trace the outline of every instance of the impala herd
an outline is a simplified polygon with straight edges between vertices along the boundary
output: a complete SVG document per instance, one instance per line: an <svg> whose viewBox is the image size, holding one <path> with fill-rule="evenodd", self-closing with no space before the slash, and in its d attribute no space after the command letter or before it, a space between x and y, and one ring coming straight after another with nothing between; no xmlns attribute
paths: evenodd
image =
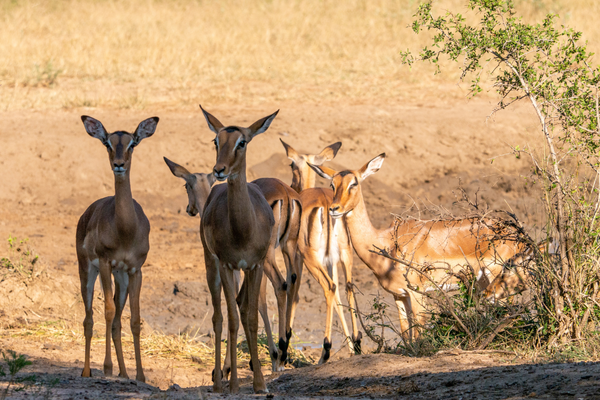
<svg viewBox="0 0 600 400"><path fill-rule="evenodd" d="M253 138L267 130L276 116L276 112L246 127L226 125L200 107L210 130L215 134L216 162L211 173L193 173L166 158L165 162L175 176L185 180L188 197L187 213L191 216L201 215L200 235L204 251L207 281L214 311L212 320L215 338L214 392L222 392L222 378L229 378L229 391L235 394L239 389L235 349L239 325L238 310L250 350L254 392L268 392L258 359L257 336L259 311L265 327L273 371L282 371L285 366L304 265L322 287L327 307L322 353L319 364L331 358L333 310L337 311L351 353L361 354L361 335L358 329L352 275L353 250L372 271L383 289L393 295L399 311L400 325L404 340L415 339L425 324L423 291L413 288L429 289L433 282L455 283L454 273L470 265L478 275L482 287L502 287L506 294L511 281L502 266L522 252L522 247L512 242L490 240L490 228L474 219L426 222L418 221L394 222L388 229L376 229L370 221L362 194L361 182L381 168L386 154L375 157L358 170L335 171L323 165L335 157L341 146L340 142L330 145L316 155L302 154L282 141L292 169L291 187L275 178L262 178L248 183L246 177L246 151ZM145 138L152 136L159 120L156 116L142 121L133 134L123 131L108 133L100 121L87 116L81 116L86 131L106 146L115 181L115 195L97 200L82 215L77 226L76 247L85 313L84 328L86 342L83 377L91 377L90 352L93 329L93 295L96 278L100 275L105 302L106 340L104 375L112 375L111 338L114 343L121 377L127 377L121 342L121 316L126 300L130 297L131 323L136 359L136 380L145 381L140 352L140 294L143 265L148 254L150 225L141 207L132 197L130 175L133 150ZM273 341L267 310L267 277L273 286L278 308L278 343ZM348 329L339 293L338 265L343 270L353 332ZM417 265L428 265L427 272L407 270L396 262L373 252L374 246ZM220 358L223 320L221 301L222 289L227 303L227 354L222 367ZM285 279L274 261L276 248L282 252L286 268ZM315 188L316 174L331 181L331 188ZM113 297L111 273L114 278L115 293ZM488 289L490 298L496 294Z"/></svg>

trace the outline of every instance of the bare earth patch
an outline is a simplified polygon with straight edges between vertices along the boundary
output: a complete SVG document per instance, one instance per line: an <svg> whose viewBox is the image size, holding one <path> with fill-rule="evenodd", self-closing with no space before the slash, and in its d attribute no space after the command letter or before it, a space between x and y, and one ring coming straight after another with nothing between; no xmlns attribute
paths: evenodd
<svg viewBox="0 0 600 400"><path fill-rule="evenodd" d="M0 113L0 143L0 255L8 254L8 235L24 239L40 258L31 274L0 273L0 349L23 353L34 363L20 372L8 398L211 398L212 344L212 310L205 281L202 247L198 235L199 220L185 215L187 197L180 181L173 177L161 158L165 156L195 172L207 172L215 162L211 135L196 104L180 111L83 109L72 111L22 111ZM248 172L250 180L269 175L290 183L292 175L279 138L299 149L314 152L341 139L343 146L331 166L355 168L383 151L389 155L380 173L363 184L367 207L374 224L384 226L392 220L390 213L401 213L416 200L420 207L411 209L410 215L427 215L427 206L443 206L458 213L453 192L461 181L465 188L493 207L509 207L535 231L542 210L537 207L538 188L527 185L522 176L530 173L526 160L515 159L508 144L535 144L535 120L526 108L485 121L491 107L489 100L445 100L441 98L365 105L341 102L334 105L285 102L248 107L202 104L223 120L243 125L267 113L282 109L268 132L249 145ZM96 288L94 337L92 351L92 379L80 378L84 353L81 323L83 315L75 253L75 229L78 218L93 200L113 194L113 180L103 147L87 135L79 118L82 113L102 120L108 130L134 129L139 120L157 114L161 119L156 134L137 148L133 159L132 190L151 221L151 249L145 266L140 305L143 319L142 354L148 384L117 378L104 378L102 371L104 340L103 304L99 284ZM410 358L389 354L350 356L338 328L334 336L332 361L325 365L294 368L273 375L265 367L270 393L279 398L332 398L336 397L440 399L600 398L600 364L594 363L533 364L505 353L446 353L432 357ZM305 272L294 329L294 343L310 363L318 358L323 337L325 304L320 286ZM355 257L354 273L360 311L368 311L379 292L388 303L371 272ZM127 306L123 321L126 364L131 377L135 367ZM243 383L240 398L252 396L247 363L240 363ZM269 297L271 320L276 321L274 296ZM0 396L8 380L1 378ZM365 337L364 346L367 351L373 347Z"/></svg>

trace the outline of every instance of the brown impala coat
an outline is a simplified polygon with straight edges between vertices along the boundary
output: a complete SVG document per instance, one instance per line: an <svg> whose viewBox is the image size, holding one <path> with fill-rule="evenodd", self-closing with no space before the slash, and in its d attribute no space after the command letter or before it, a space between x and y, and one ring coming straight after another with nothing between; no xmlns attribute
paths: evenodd
<svg viewBox="0 0 600 400"><path fill-rule="evenodd" d="M111 336L114 341L121 377L127 377L121 345L121 314L128 295L130 296L131 322L136 358L136 380L145 381L141 360L140 343L140 314L139 301L142 278L141 270L149 250L149 238L150 224L141 207L132 197L130 182L130 174L133 148L143 139L152 135L156 128L159 118L153 117L141 122L133 134L121 131L108 134L100 121L87 116L81 116L88 135L100 139L107 149L115 180L115 196L108 197L95 201L82 215L77 226L76 245L82 296L85 307L84 334L86 339L85 358L82 376L87 377L91 376L90 363L91 340L93 332L93 295L96 278L100 273L105 302L106 342L104 372L106 376L112 375L111 345ZM111 273L114 277L116 294L113 300Z"/></svg>
<svg viewBox="0 0 600 400"><path fill-rule="evenodd" d="M258 303L263 270L263 264L269 248L271 234L274 223L273 211L257 185L246 182L246 153L247 145L254 137L267 129L277 113L273 114L258 121L247 128L235 126L224 127L214 116L202 110L210 129L216 134L215 141L217 152L217 158L213 173L216 179L222 181L227 180L227 185L219 185L213 188L208 198L201 220L200 232L204 250L207 278L214 310L213 325L215 332L215 349L214 392L222 391L220 356L222 318L220 294L222 285L226 299L228 314L229 343L233 344L237 343L237 332L239 324L236 297L238 297L242 322L246 335L251 356L252 365L259 366L257 343L258 317ZM229 387L231 393L235 393L240 389L237 375L237 351L230 351L231 378ZM261 370L258 366L254 371L253 387L256 393L268 391ZM244 270L244 282L239 297L235 282L233 270Z"/></svg>

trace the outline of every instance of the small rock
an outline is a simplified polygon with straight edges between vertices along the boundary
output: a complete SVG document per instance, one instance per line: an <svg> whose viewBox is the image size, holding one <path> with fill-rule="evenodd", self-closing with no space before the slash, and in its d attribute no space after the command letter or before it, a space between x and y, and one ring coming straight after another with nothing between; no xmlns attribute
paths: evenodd
<svg viewBox="0 0 600 400"><path fill-rule="evenodd" d="M167 391L181 391L183 390L178 384L174 384L170 386Z"/></svg>
<svg viewBox="0 0 600 400"><path fill-rule="evenodd" d="M42 347L43 350L54 350L63 351L63 348L60 346L54 344L48 343L44 343Z"/></svg>

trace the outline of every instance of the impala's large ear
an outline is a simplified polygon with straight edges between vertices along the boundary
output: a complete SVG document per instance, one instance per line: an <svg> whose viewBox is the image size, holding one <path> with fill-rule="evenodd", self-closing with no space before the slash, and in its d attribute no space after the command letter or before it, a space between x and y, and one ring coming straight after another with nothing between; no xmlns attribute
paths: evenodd
<svg viewBox="0 0 600 400"><path fill-rule="evenodd" d="M83 122L84 126L86 130L89 135L102 141L106 146L108 138L108 134L105 129L101 122L89 116L83 115L81 118Z"/></svg>
<svg viewBox="0 0 600 400"><path fill-rule="evenodd" d="M381 167L386 155L385 153L382 153L365 164L358 172L362 181L364 179L378 171Z"/></svg>
<svg viewBox="0 0 600 400"><path fill-rule="evenodd" d="M140 122L133 135L135 144L135 145L139 144L142 140L151 136L155 133L156 128L159 121L159 117L152 117Z"/></svg>
<svg viewBox="0 0 600 400"><path fill-rule="evenodd" d="M210 186L212 187L216 181L216 179L213 173L212 172L207 174L206 173L206 177L208 181Z"/></svg>
<svg viewBox="0 0 600 400"><path fill-rule="evenodd" d="M259 134L265 132L269 127L271 123L278 113L279 111L278 109L276 112L255 122L248 128L250 131L251 138L253 138Z"/></svg>
<svg viewBox="0 0 600 400"><path fill-rule="evenodd" d="M333 177L337 172L334 170L330 168L323 166L318 166L307 162L308 165L320 176L325 179L331 180Z"/></svg>
<svg viewBox="0 0 600 400"><path fill-rule="evenodd" d="M298 160L299 156L298 152L280 138L280 140L284 147L286 152L287 157L293 161L297 162L296 161Z"/></svg>
<svg viewBox="0 0 600 400"><path fill-rule="evenodd" d="M184 167L177 164L177 163L173 162L165 157L163 157L164 160L173 174L175 176L184 179L186 179L186 175L187 176L191 175L189 171Z"/></svg>
<svg viewBox="0 0 600 400"><path fill-rule="evenodd" d="M222 123L215 117L211 114L204 110L201 105L199 105L201 109L206 120L210 130L214 132L216 134L224 127Z"/></svg>
<svg viewBox="0 0 600 400"><path fill-rule="evenodd" d="M324 149L322 151L319 155L315 156L314 160L314 164L319 165L323 164L325 162L330 161L336 156L338 151L342 145L342 143L341 142L337 142L333 144L328 146Z"/></svg>

